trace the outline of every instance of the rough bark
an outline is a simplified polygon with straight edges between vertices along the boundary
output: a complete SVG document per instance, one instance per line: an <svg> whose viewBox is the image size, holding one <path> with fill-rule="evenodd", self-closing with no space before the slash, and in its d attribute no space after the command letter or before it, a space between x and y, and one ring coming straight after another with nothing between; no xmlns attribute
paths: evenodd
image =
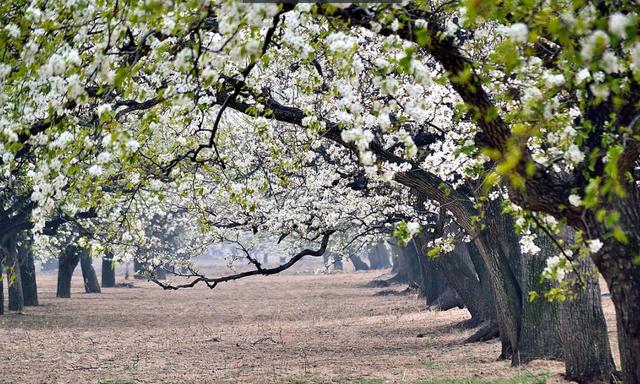
<svg viewBox="0 0 640 384"><path fill-rule="evenodd" d="M8 297L8 310L22 312L24 309L24 300L21 273L21 267L17 252L17 235L11 235L7 241L7 267Z"/></svg>
<svg viewBox="0 0 640 384"><path fill-rule="evenodd" d="M93 267L93 260L88 249L81 249L80 252L81 255L80 260L81 268L84 282L85 292L88 293L101 293L100 285L97 278L97 275Z"/></svg>
<svg viewBox="0 0 640 384"><path fill-rule="evenodd" d="M610 229L595 220L590 223L589 227L593 229L592 235L602 240L604 245L600 251L592 257L595 264L600 272L607 282L616 311L618 339L624 383L640 384L640 234L640 189L631 186L627 197L613 202L611 207L620 213L619 225L627 237L626 243L619 241L609 235Z"/></svg>
<svg viewBox="0 0 640 384"><path fill-rule="evenodd" d="M490 320L495 323L495 310L493 306L492 298L488 290L481 282L476 272L469 253L469 245L461 242L456 245L453 252L448 254L439 256L434 259L434 263L436 267L444 276L449 284L453 287L460 297L461 301L468 310L472 317L469 326L476 326Z"/></svg>
<svg viewBox="0 0 640 384"><path fill-rule="evenodd" d="M435 262L422 251L418 244L418 241L413 241L409 246L414 247L416 252L421 273L420 288L420 293L424 296L428 307L438 307L438 300L450 287L447 280L437 268Z"/></svg>
<svg viewBox="0 0 640 384"><path fill-rule="evenodd" d="M512 358L512 363L516 365L529 362L535 359L562 359L564 354L563 348L558 330L558 303L540 299L531 301L528 294L533 291L540 293L548 291L551 287L549 283L541 281L540 276L546 265L546 259L558 253L552 243L544 234L540 233L535 243L542 249L537 255L524 255L520 257L521 263L519 270L520 275L518 279L522 292L522 312L521 327L517 349Z"/></svg>
<svg viewBox="0 0 640 384"><path fill-rule="evenodd" d="M433 303L428 306L429 309L435 309L439 310L444 311L455 308L464 308L464 304L460 297L455 289L448 285L447 285L444 290L440 295Z"/></svg>
<svg viewBox="0 0 640 384"><path fill-rule="evenodd" d="M592 262L587 259L580 265L584 287L574 287L577 296L559 304L559 334L564 349L565 371L565 378L582 383L609 383L614 382L615 367L611 352L604 315L602 311L601 294L596 275L592 274L594 267Z"/></svg>
<svg viewBox="0 0 640 384"><path fill-rule="evenodd" d="M411 287L418 288L421 292L423 294L422 290L424 285L425 272L423 269L423 265L420 261L420 255L414 243L414 239L408 243L406 247L402 247L401 250L404 254L406 263L407 279L406 283Z"/></svg>
<svg viewBox="0 0 640 384"><path fill-rule="evenodd" d="M56 297L61 298L71 298L71 281L73 273L80 259L80 254L78 249L74 246L68 246L60 253L58 261L59 266L58 271L57 290Z"/></svg>
<svg viewBox="0 0 640 384"><path fill-rule="evenodd" d="M4 272L3 268L4 260L4 252L2 249L2 244L0 244L0 315L3 315L5 310L4 309L4 286L2 277Z"/></svg>
<svg viewBox="0 0 640 384"><path fill-rule="evenodd" d="M115 287L116 282L115 273L115 267L112 254L105 254L102 258L101 282L101 286L106 288L107 287Z"/></svg>
<svg viewBox="0 0 640 384"><path fill-rule="evenodd" d="M18 248L19 257L21 265L21 271L22 287L25 306L37 306L38 304L37 284L36 277L36 271L34 257L31 247L31 243L28 239L24 238Z"/></svg>

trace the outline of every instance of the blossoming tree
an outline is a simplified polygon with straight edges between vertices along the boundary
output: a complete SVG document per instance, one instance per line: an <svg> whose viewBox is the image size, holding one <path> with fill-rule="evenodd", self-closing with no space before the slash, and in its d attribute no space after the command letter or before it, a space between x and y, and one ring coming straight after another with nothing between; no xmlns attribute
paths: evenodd
<svg viewBox="0 0 640 384"><path fill-rule="evenodd" d="M1 240L6 245L21 231L51 232L67 221L94 216L106 226L107 239L120 238L123 254L138 241L148 240L141 229L148 206L193 218L210 238L227 238L242 231L265 233L265 238L286 239L294 255L287 264L268 270L249 255L255 274L278 273L305 255L323 254L333 233L360 226L352 238L367 240L361 233L389 232L393 222L400 241L406 241L439 216L451 215L465 240L475 245L489 274L503 345L518 349L524 300L517 277L507 266L518 256L509 251L519 238L523 254L537 254L542 246L535 236L550 236L558 250L547 264L545 276L559 280L583 258L591 258L608 283L616 309L625 383L640 383L640 266L639 195L637 175L640 80L639 18L634 2L565 1L520 3L477 1L365 5L259 4L202 1L109 3L100 1L15 1L1 4L0 116ZM452 250L455 237L441 232L429 245L434 254ZM202 281L210 286L246 275L212 278L199 275L187 287ZM576 230L574 241L561 240L565 224ZM418 206L407 187L425 197ZM298 250L312 242L320 243L319 249Z"/></svg>

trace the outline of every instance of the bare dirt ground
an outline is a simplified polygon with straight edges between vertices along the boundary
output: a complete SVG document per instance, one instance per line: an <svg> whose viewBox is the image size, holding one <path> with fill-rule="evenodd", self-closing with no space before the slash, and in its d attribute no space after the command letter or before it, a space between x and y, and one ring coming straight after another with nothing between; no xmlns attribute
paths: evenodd
<svg viewBox="0 0 640 384"><path fill-rule="evenodd" d="M465 309L440 312L424 311L423 301L413 296L374 296L383 289L361 287L383 272L341 273L328 275L296 274L251 278L222 285L213 290L198 288L176 291L164 291L151 283L135 280L135 288L104 289L102 294L84 294L80 276L74 276L72 299L55 299L55 275L39 274L40 307L27 308L26 313L0 316L0 383L293 383L326 381L339 383L380 379L393 383L442 378L475 379L509 378L525 374L549 374L549 382L562 382L563 363L538 360L525 367L511 368L508 362L496 361L500 348L497 341L467 345L461 343L472 332L454 326L469 317ZM613 311L609 298L603 298L608 321L613 326ZM613 327L610 334L613 348L617 347Z"/></svg>

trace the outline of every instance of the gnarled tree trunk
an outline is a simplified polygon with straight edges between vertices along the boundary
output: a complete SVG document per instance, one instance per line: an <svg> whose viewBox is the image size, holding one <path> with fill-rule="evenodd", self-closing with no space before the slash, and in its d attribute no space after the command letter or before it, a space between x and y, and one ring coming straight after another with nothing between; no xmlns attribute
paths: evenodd
<svg viewBox="0 0 640 384"><path fill-rule="evenodd" d="M589 275L593 270L594 266L590 260L583 260L579 268L583 274L584 287L573 287L577 293L576 297L560 303L559 308L559 334L564 349L565 371L565 378L582 383L609 383L614 382L615 367L611 352L607 331L606 322L602 311L601 294L596 275Z"/></svg>
<svg viewBox="0 0 640 384"><path fill-rule="evenodd" d="M101 283L101 287L115 287L116 282L115 275L115 267L112 253L111 255L109 252L102 257Z"/></svg>
<svg viewBox="0 0 640 384"><path fill-rule="evenodd" d="M3 315L5 310L4 309L4 286L2 276L4 271L3 270L4 259L5 259L3 248L1 243L0 245L0 315Z"/></svg>
<svg viewBox="0 0 640 384"><path fill-rule="evenodd" d="M435 308L438 307L440 297L444 295L450 287L445 277L438 269L435 262L424 253L419 245L419 241L412 241L407 247L413 247L417 257L421 273L420 278L420 292L425 298L427 306L431 308Z"/></svg>
<svg viewBox="0 0 640 384"><path fill-rule="evenodd" d="M84 282L85 292L88 293L101 293L100 285L98 281L97 276L92 264L93 260L88 249L82 249L79 250L81 254L80 261L83 278Z"/></svg>
<svg viewBox="0 0 640 384"><path fill-rule="evenodd" d="M389 254L383 242L377 244L369 250L368 254L370 269L383 269L391 267L389 259Z"/></svg>
<svg viewBox="0 0 640 384"><path fill-rule="evenodd" d="M12 234L7 241L7 267L8 295L8 310L22 312L24 308L24 300L21 275L21 267L17 252L17 236Z"/></svg>
<svg viewBox="0 0 640 384"><path fill-rule="evenodd" d="M59 262L57 286L57 291L56 296L59 298L70 298L71 294L71 283L73 272L80 259L80 253L76 246L70 245L65 248L59 255Z"/></svg>
<svg viewBox="0 0 640 384"><path fill-rule="evenodd" d="M631 186L627 197L613 202L611 208L620 213L620 219L618 224L626 236L626 241L617 240L609 234L612 229L592 218L589 226L592 230L591 235L601 240L604 244L601 250L591 257L600 272L607 282L616 311L616 315L619 347L622 366L624 383L640 384L640 188Z"/></svg>
<svg viewBox="0 0 640 384"><path fill-rule="evenodd" d="M511 361L515 365L529 362L535 359L562 359L564 354L563 348L558 330L558 303L540 299L531 301L528 294L533 291L538 293L547 291L552 288L549 283L541 280L541 275L546 265L546 259L557 253L551 240L544 233L539 233L535 243L542 249L537 255L524 255L520 257L521 262L519 270L520 274L519 279L522 292L522 312L521 327L517 349Z"/></svg>
<svg viewBox="0 0 640 384"><path fill-rule="evenodd" d="M459 295L463 304L466 306L472 317L467 326L475 326L488 321L493 321L495 324L495 311L490 293L483 285L476 271L469 254L469 246L473 247L476 253L475 246L466 244L461 242L456 245L453 252L435 257L434 260L436 267L445 277L447 281L455 290Z"/></svg>
<svg viewBox="0 0 640 384"><path fill-rule="evenodd" d="M38 306L38 300L36 274L35 264L33 252L31 248L31 242L26 237L22 239L21 244L18 249L19 257L21 265L21 270L22 288L25 306Z"/></svg>

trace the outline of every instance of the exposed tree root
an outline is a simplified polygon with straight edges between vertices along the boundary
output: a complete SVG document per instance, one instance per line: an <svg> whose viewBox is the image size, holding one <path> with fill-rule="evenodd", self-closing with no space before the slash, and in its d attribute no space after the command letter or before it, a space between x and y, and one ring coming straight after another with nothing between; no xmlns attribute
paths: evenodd
<svg viewBox="0 0 640 384"><path fill-rule="evenodd" d="M464 343L469 343L480 342L490 340L499 336L499 329L497 323L494 321L486 321L479 326L475 333L465 340Z"/></svg>

